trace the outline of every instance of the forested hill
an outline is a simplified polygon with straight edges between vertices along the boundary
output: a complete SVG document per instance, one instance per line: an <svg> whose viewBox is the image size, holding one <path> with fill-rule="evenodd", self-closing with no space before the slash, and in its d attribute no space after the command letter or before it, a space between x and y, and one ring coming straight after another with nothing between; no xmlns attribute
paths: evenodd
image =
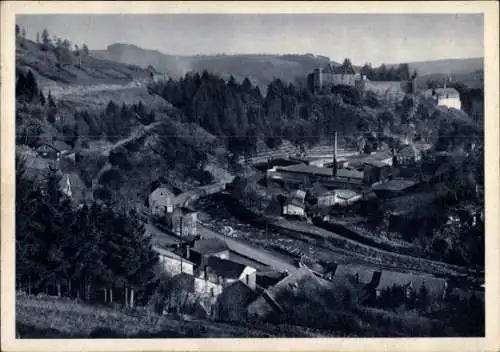
<svg viewBox="0 0 500 352"><path fill-rule="evenodd" d="M200 73L205 70L228 79L231 74L239 83L247 76L253 84L262 85L268 85L274 78L278 78L288 83L293 81L298 77L304 77L315 68L324 66L331 61L328 57L311 55L313 54L297 55L245 54L239 55L209 55L183 56L169 55L153 50L144 49L134 45L117 43L108 46L106 50L96 50L90 52L91 56L98 58L106 59L128 64L134 64L143 67L150 65L174 78L178 78L191 71Z"/></svg>
<svg viewBox="0 0 500 352"><path fill-rule="evenodd" d="M149 78L149 71L137 66L124 64L107 60L98 59L90 55L88 47L84 44L80 46L61 38L49 39L47 34L46 39L43 35L39 43L19 37L16 43L16 73L31 71L35 76L41 88L52 88L74 86L85 86L103 84L119 84L124 85L135 80L143 80Z"/></svg>

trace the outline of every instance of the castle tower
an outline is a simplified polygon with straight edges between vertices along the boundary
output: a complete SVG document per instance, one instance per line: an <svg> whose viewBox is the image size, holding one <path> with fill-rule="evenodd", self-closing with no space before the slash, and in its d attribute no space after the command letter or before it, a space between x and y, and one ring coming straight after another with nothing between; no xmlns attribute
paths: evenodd
<svg viewBox="0 0 500 352"><path fill-rule="evenodd" d="M315 91L319 90L322 88L323 82L322 72L321 68L315 68L313 71L313 86Z"/></svg>

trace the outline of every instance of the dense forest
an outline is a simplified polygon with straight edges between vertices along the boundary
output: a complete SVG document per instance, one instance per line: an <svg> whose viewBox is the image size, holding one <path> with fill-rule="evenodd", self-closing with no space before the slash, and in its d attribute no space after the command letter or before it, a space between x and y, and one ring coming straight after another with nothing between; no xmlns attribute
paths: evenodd
<svg viewBox="0 0 500 352"><path fill-rule="evenodd" d="M152 250L149 237L144 236L144 228L136 213L115 209L97 203L83 204L77 208L73 207L70 200L60 189L60 176L55 169L51 169L46 179L38 186L25 177L26 166L22 157L16 157L16 285L27 293L48 292L62 296L93 300L99 295L103 294L113 301L113 289L115 299L134 306L134 292L136 304L144 303L151 294L152 286L154 282L157 257ZM131 295L128 299L124 298L124 290Z"/></svg>
<svg viewBox="0 0 500 352"><path fill-rule="evenodd" d="M278 79L273 80L267 88L267 95L263 97L258 87L253 86L247 78L240 84L232 77L227 81L206 71L201 74L188 74L177 81L171 80L156 84L151 88L182 111L185 121L198 124L214 135L224 140L229 151L239 155L255 153L257 139L262 139L270 149L276 147L285 139L297 145L312 145L324 138L330 138L333 130L352 135L360 134L362 130L361 126L368 124L375 124L372 114L362 107L365 102L374 106L380 105L376 97L369 93L365 98L355 89L345 86L335 87L325 94L314 95L308 90L293 84L286 84Z"/></svg>

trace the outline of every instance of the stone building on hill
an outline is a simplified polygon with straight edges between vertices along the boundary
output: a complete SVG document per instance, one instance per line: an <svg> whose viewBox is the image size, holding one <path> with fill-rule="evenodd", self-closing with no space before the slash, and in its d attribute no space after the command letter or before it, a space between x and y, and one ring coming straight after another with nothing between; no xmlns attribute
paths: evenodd
<svg viewBox="0 0 500 352"><path fill-rule="evenodd" d="M308 77L308 82L310 90L314 92L324 88L339 85L344 85L354 87L361 89L363 88L363 82L366 78L359 73L352 65L339 65L335 66L330 63L323 68L316 68Z"/></svg>

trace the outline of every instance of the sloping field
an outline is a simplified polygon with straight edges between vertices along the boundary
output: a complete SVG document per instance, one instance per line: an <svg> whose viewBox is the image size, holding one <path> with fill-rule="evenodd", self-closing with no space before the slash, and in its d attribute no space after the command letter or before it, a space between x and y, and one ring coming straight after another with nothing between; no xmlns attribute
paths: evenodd
<svg viewBox="0 0 500 352"><path fill-rule="evenodd" d="M254 337L258 338L275 337L305 337L332 336L333 332L326 330L318 330L288 325L280 325L260 324L255 326L249 325L227 324L222 322L199 319L190 316L188 320L183 320L178 317L166 315L160 316L152 313L143 308L129 309L91 305L62 298L18 295L16 299L16 332L17 338L169 338Z"/></svg>

